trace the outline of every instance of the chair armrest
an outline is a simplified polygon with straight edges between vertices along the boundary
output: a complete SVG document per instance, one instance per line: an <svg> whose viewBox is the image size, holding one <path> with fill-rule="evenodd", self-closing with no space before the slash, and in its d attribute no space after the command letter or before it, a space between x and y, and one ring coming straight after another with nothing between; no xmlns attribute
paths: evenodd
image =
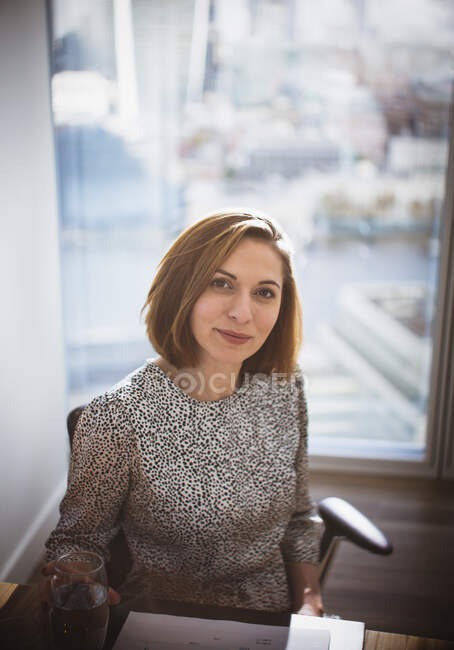
<svg viewBox="0 0 454 650"><path fill-rule="evenodd" d="M358 546L376 554L387 555L391 554L393 550L393 546L379 528L372 523L368 518L352 505L348 502L338 497L328 497L321 500L318 505L318 511L324 522L325 526L330 538L338 536L346 538Z"/></svg>

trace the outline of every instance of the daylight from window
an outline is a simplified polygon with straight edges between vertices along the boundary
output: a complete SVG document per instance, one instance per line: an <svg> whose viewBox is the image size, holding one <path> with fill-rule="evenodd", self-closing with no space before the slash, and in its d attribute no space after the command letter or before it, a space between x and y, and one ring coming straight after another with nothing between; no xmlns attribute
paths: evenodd
<svg viewBox="0 0 454 650"><path fill-rule="evenodd" d="M265 211L280 221L292 239L304 318L304 341L300 360L307 380L312 451L389 457L422 455L425 447L440 230L446 177L454 54L454 3L444 0L95 0L53 0L52 91L60 200L62 275L69 387L72 405L80 403L111 386L153 354L139 314L162 252L183 228L213 210L239 206Z"/></svg>

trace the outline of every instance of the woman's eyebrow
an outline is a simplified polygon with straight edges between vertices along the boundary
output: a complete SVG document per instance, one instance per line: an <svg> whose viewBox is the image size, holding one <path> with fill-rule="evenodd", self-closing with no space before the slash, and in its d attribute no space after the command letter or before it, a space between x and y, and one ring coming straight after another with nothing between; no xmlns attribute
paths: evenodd
<svg viewBox="0 0 454 650"><path fill-rule="evenodd" d="M235 280L237 280L237 277L234 275L222 269L216 269L215 273L216 272L226 275L231 278Z"/></svg>
<svg viewBox="0 0 454 650"><path fill-rule="evenodd" d="M276 286L280 289L281 288L279 283L274 280L270 280L272 279L268 280L265 280L261 281L258 283L259 285L268 284L272 284Z"/></svg>
<svg viewBox="0 0 454 650"><path fill-rule="evenodd" d="M271 280L263 280L258 282L259 285L268 284L272 284L276 286L280 289L281 288L279 283L274 280L269 279ZM216 272L219 273L223 274L233 279L233 280L237 280L237 277L231 273L226 271L222 269L216 269Z"/></svg>

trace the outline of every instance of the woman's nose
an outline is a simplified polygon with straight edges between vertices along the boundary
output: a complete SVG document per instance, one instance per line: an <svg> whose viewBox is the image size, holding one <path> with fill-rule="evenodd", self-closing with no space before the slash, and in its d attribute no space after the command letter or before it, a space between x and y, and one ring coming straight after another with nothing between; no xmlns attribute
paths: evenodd
<svg viewBox="0 0 454 650"><path fill-rule="evenodd" d="M229 317L239 323L245 323L249 322L252 318L252 312L250 296L247 294L236 294L232 299L229 309L228 313Z"/></svg>

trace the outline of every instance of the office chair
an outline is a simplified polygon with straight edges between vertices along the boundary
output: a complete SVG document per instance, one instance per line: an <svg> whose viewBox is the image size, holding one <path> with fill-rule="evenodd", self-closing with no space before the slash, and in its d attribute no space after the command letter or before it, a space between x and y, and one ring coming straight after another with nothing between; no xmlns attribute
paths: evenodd
<svg viewBox="0 0 454 650"><path fill-rule="evenodd" d="M370 552L384 556L392 553L393 547L391 543L377 526L350 503L338 497L327 497L318 502L318 513L324 527L320 545L319 557L320 567L319 581L322 586L326 578L340 541L346 540ZM111 558L107 566L107 571L110 585L115 588L119 586L126 576L131 567L131 559L125 536L121 529L109 546ZM73 408L67 418L67 427L71 449L75 430L80 416L86 405Z"/></svg>

